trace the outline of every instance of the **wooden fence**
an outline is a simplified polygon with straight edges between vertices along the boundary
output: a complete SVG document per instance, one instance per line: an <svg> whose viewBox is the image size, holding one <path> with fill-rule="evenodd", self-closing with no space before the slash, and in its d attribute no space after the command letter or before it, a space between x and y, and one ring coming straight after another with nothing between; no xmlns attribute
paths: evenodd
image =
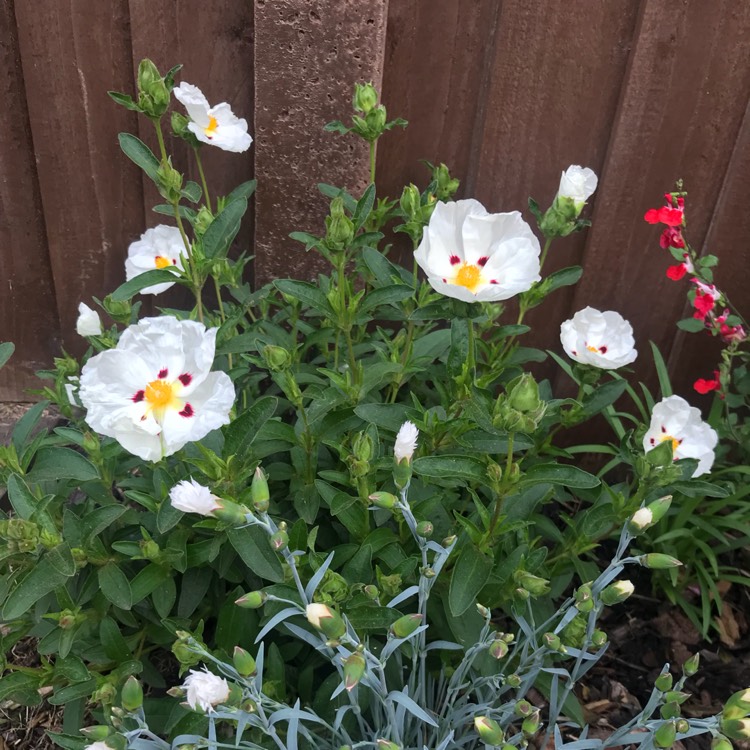
<svg viewBox="0 0 750 750"><path fill-rule="evenodd" d="M138 59L149 55L161 69L184 62L183 78L201 87L212 101L228 100L250 123L255 142L247 154L207 154L209 179L224 190L253 175L260 181L251 216L239 239L255 256L256 281L284 275L312 276L316 262L286 237L291 230L319 230L325 206L314 187L319 180L361 189L367 176L364 154L353 143L322 132L322 124L347 112L354 80L381 82L388 113L409 119L409 129L387 134L377 157L381 193L396 196L409 180L424 184L426 174L418 158L447 163L462 181L461 196L475 196L493 211L524 209L529 194L546 206L554 195L560 171L572 162L592 167L600 176L599 189L589 205L593 228L556 244L550 270L579 262L586 274L575 288L560 291L531 317L537 345L558 348L559 322L585 305L618 310L633 323L642 355L638 372L649 375L648 338L660 345L680 390L687 392L692 379L709 374L716 357L716 341L676 332L674 322L685 315L685 286L665 279L666 253L658 248L658 232L641 218L681 176L689 192L689 236L697 248L720 255L717 284L747 310L750 214L750 4L719 0L389 0L68 0L0 0L0 50L4 106L0 111L0 339L16 341L19 352L0 374L0 401L23 399L35 369L48 365L61 346L78 347L74 328L78 301L105 294L122 282L126 246L159 218L149 210L159 197L118 151L117 133L126 129L153 143L147 124L107 100L107 89L131 91ZM350 169L340 152L354 157L361 168Z"/></svg>

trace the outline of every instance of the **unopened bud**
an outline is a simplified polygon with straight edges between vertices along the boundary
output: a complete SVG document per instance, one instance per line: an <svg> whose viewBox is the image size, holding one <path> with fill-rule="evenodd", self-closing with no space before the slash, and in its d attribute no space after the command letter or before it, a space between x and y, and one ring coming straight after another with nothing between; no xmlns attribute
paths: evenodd
<svg viewBox="0 0 750 750"><path fill-rule="evenodd" d="M113 300L111 294L106 296L102 302L104 308L110 317L114 320L124 325L129 324L132 313L132 303L128 300Z"/></svg>
<svg viewBox="0 0 750 750"><path fill-rule="evenodd" d="M346 626L340 615L326 605L321 603L313 603L306 606L306 616L311 625L322 632L329 639L336 640L342 637L346 631Z"/></svg>
<svg viewBox="0 0 750 750"><path fill-rule="evenodd" d="M360 84L355 82L355 90L353 100L353 105L355 110L366 114L370 112L373 108L377 106L378 100L378 94L372 83Z"/></svg>
<svg viewBox="0 0 750 750"><path fill-rule="evenodd" d="M288 532L280 530L273 534L270 538L270 543L272 548L277 551L283 551L288 545L289 539Z"/></svg>
<svg viewBox="0 0 750 750"><path fill-rule="evenodd" d="M731 742L728 738L723 735L718 735L712 739L711 744L711 750L734 750Z"/></svg>
<svg viewBox="0 0 750 750"><path fill-rule="evenodd" d="M520 718L524 718L529 716L534 712L534 708L529 702L525 700L520 700L522 701L517 701L514 707L514 714Z"/></svg>
<svg viewBox="0 0 750 750"><path fill-rule="evenodd" d="M527 413L535 410L539 408L542 402L540 401L538 384L530 373L526 373L513 380L507 387L508 404L511 408L523 413Z"/></svg>
<svg viewBox="0 0 750 750"><path fill-rule="evenodd" d="M489 618L491 614L489 609L480 603L476 603L476 609L478 613L482 618L487 619Z"/></svg>
<svg viewBox="0 0 750 750"><path fill-rule="evenodd" d="M236 670L241 677L248 677L253 675L257 672L256 662L252 655L244 649L238 646L235 646L233 654L233 663Z"/></svg>
<svg viewBox="0 0 750 750"><path fill-rule="evenodd" d="M505 681L507 685L513 688L518 688L521 684L522 681L520 675L514 673L507 676Z"/></svg>
<svg viewBox="0 0 750 750"><path fill-rule="evenodd" d="M655 687L662 692L666 692L671 690L673 683L673 677L669 671L664 671L657 677L654 683Z"/></svg>
<svg viewBox="0 0 750 750"><path fill-rule="evenodd" d="M688 677L695 675L698 672L700 660L700 655L701 654L697 653L684 662L683 667L683 674Z"/></svg>
<svg viewBox="0 0 750 750"><path fill-rule="evenodd" d="M257 590L257 591L248 592L234 602L239 607L250 609L257 609L264 605L267 599L267 595L265 592Z"/></svg>
<svg viewBox="0 0 750 750"><path fill-rule="evenodd" d="M356 651L344 660L343 665L344 681L346 690L351 691L359 682L365 673L366 663L365 656L361 653Z"/></svg>
<svg viewBox="0 0 750 750"><path fill-rule="evenodd" d="M722 733L731 739L740 741L750 739L750 719L746 718L726 719L722 718L720 721L720 726Z"/></svg>
<svg viewBox="0 0 750 750"><path fill-rule="evenodd" d="M422 521L417 524L416 529L417 534L421 537L426 538L431 537L434 531L434 527L432 523L428 521Z"/></svg>
<svg viewBox="0 0 750 750"><path fill-rule="evenodd" d="M441 544L444 548L448 548L453 545L457 538L455 535L453 535L446 537L441 543Z"/></svg>
<svg viewBox="0 0 750 750"><path fill-rule="evenodd" d="M676 722L675 726L678 734L684 734L688 732L690 728L690 724L687 720L683 718L679 718Z"/></svg>
<svg viewBox="0 0 750 750"><path fill-rule="evenodd" d="M542 638L546 646L551 650L555 651L559 651L562 645L559 636L553 633L549 632L544 634Z"/></svg>
<svg viewBox="0 0 750 750"><path fill-rule="evenodd" d="M664 700L668 702L674 702L680 705L684 703L687 699L691 697L692 694L681 691L674 691L670 690L665 693Z"/></svg>
<svg viewBox="0 0 750 750"><path fill-rule="evenodd" d="M487 745L498 746L502 744L504 740L504 733L497 721L485 716L480 716L474 718L474 726L480 737Z"/></svg>
<svg viewBox="0 0 750 750"><path fill-rule="evenodd" d="M591 637L591 642L595 647L600 648L604 646L608 641L608 637L606 633L600 630L594 630Z"/></svg>
<svg viewBox="0 0 750 750"><path fill-rule="evenodd" d="M665 515L671 506L672 498L670 494L654 501L645 507L651 512L653 520L652 524L658 523Z"/></svg>
<svg viewBox="0 0 750 750"><path fill-rule="evenodd" d="M410 614L402 617L395 621L391 626L390 631L394 637L403 639L415 632L421 625L423 617L421 614Z"/></svg>
<svg viewBox="0 0 750 750"><path fill-rule="evenodd" d="M550 591L549 582L545 579L525 571L519 571L515 577L516 583L523 589L533 596L540 596L546 594Z"/></svg>
<svg viewBox="0 0 750 750"><path fill-rule="evenodd" d="M270 495L267 477L262 468L258 466L254 474L251 484L251 498L254 509L259 513L264 513L268 510L270 502Z"/></svg>
<svg viewBox="0 0 750 750"><path fill-rule="evenodd" d="M673 557L665 554L657 553L649 553L636 558L641 565L650 569L668 569L682 566L680 561Z"/></svg>
<svg viewBox="0 0 750 750"><path fill-rule="evenodd" d="M109 726L105 725L93 725L89 727L82 728L78 731L88 739L96 741L101 741L105 739L109 736L111 730Z"/></svg>
<svg viewBox="0 0 750 750"><path fill-rule="evenodd" d="M600 601L607 606L611 606L623 602L631 596L634 591L634 587L631 581L627 580L622 580L614 583L605 588L600 595Z"/></svg>
<svg viewBox="0 0 750 750"><path fill-rule="evenodd" d="M421 195L419 190L413 183L408 186L404 187L399 203L402 211L407 219L418 220L421 213Z"/></svg>
<svg viewBox="0 0 750 750"><path fill-rule="evenodd" d="M530 737L534 735L538 732L541 722L540 713L539 709L535 709L531 715L530 715L522 722L521 729L524 735Z"/></svg>
<svg viewBox="0 0 750 750"><path fill-rule="evenodd" d="M489 645L488 650L489 654L494 658L499 660L505 657L508 653L509 649L508 644L501 640L495 640Z"/></svg>
<svg viewBox="0 0 750 750"><path fill-rule="evenodd" d="M257 702L250 698L246 698L240 705L240 709L245 712L250 714L257 713Z"/></svg>
<svg viewBox="0 0 750 750"><path fill-rule="evenodd" d="M382 738L376 740L376 745L379 750L403 750L400 746L393 742Z"/></svg>
<svg viewBox="0 0 750 750"><path fill-rule="evenodd" d="M722 714L725 718L739 718L747 716L750 712L750 688L733 693L726 702L723 709Z"/></svg>
<svg viewBox="0 0 750 750"><path fill-rule="evenodd" d="M398 501L398 498L393 494L385 492L376 492L371 494L368 499L375 505L381 508L390 510L394 508Z"/></svg>
<svg viewBox="0 0 750 750"><path fill-rule="evenodd" d="M245 525L246 521L246 516L249 511L246 507L222 498L220 501L220 507L213 510L213 516L225 523L235 526Z"/></svg>
<svg viewBox="0 0 750 750"><path fill-rule="evenodd" d="M670 720L661 725L654 733L653 739L656 746L663 748L670 748L674 743L676 739L676 724L674 720Z"/></svg>
<svg viewBox="0 0 750 750"><path fill-rule="evenodd" d="M680 705L673 701L663 704L660 708L660 717L667 720L671 719L675 719L680 717L681 713Z"/></svg>
<svg viewBox="0 0 750 750"><path fill-rule="evenodd" d="M435 571L431 566L427 566L420 569L420 573L426 578L433 578L437 575Z"/></svg>
<svg viewBox="0 0 750 750"><path fill-rule="evenodd" d="M371 584L363 587L363 592L369 599L373 600L377 599L379 595L379 591L377 587Z"/></svg>
<svg viewBox="0 0 750 750"><path fill-rule="evenodd" d="M130 712L135 711L141 707L143 703L143 691L139 682L135 677L131 675L124 684L121 691L121 704L124 709Z"/></svg>
<svg viewBox="0 0 750 750"><path fill-rule="evenodd" d="M634 536L638 535L649 528L654 524L653 513L648 507L642 507L634 513L628 522L628 531Z"/></svg>

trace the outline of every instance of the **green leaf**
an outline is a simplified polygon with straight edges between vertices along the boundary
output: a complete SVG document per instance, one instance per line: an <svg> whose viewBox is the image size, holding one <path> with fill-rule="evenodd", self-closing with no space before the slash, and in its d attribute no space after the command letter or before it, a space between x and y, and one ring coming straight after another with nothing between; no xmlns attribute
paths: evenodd
<svg viewBox="0 0 750 750"><path fill-rule="evenodd" d="M29 520L37 508L38 500L33 496L25 482L21 477L15 474L11 474L7 481L7 490L10 502L17 516L24 520Z"/></svg>
<svg viewBox="0 0 750 750"><path fill-rule="evenodd" d="M14 352L15 348L14 344L10 342L2 342L0 345L0 369L4 366Z"/></svg>
<svg viewBox="0 0 750 750"><path fill-rule="evenodd" d="M366 312L374 309L382 305L394 304L414 296L414 291L412 287L405 285L393 285L375 289L365 296L359 307L359 312Z"/></svg>
<svg viewBox="0 0 750 750"><path fill-rule="evenodd" d="M275 413L279 400L275 397L264 396L258 399L225 429L224 433L225 437L223 453L225 457L233 455L244 455L255 439L259 430Z"/></svg>
<svg viewBox="0 0 750 750"><path fill-rule="evenodd" d="M197 212L193 209L189 207L180 205L178 208L178 212L180 217L188 221L192 224L195 220L197 216ZM174 218L174 207L169 204L158 204L152 208L152 211L156 213L169 216Z"/></svg>
<svg viewBox="0 0 750 750"><path fill-rule="evenodd" d="M317 187L323 195L331 199L342 197L344 201L344 205L347 211L351 214L356 210L357 201L343 188L323 183L318 183Z"/></svg>
<svg viewBox="0 0 750 750"><path fill-rule="evenodd" d="M463 479L479 481L486 481L487 475L485 464L478 459L470 456L452 455L445 455L441 456L428 456L415 459L413 463L413 468L416 473L423 476L442 479Z"/></svg>
<svg viewBox="0 0 750 750"><path fill-rule="evenodd" d="M400 280L401 276L397 268L379 251L373 248L367 247L362 252L362 257L366 265L377 281L379 286L393 285L395 279Z"/></svg>
<svg viewBox="0 0 750 750"><path fill-rule="evenodd" d="M554 291L559 288L576 284L580 279L583 273L582 267L578 266L573 266L558 270L546 277L543 282L544 288L547 293Z"/></svg>
<svg viewBox="0 0 750 750"><path fill-rule="evenodd" d="M454 318L451 323L451 344L447 363L448 373L453 377L461 375L464 367L468 359L469 345L469 321L465 318Z"/></svg>
<svg viewBox="0 0 750 750"><path fill-rule="evenodd" d="M76 568L70 549L67 544L63 543L52 549L40 558L36 565L29 571L9 595L3 607L2 616L5 621L17 619L27 611L38 601L56 588L62 586L68 578L74 575Z"/></svg>
<svg viewBox="0 0 750 750"><path fill-rule="evenodd" d="M86 545L96 536L103 531L108 528L127 511L127 507L118 504L98 508L85 516L83 520L82 531L83 544Z"/></svg>
<svg viewBox="0 0 750 750"><path fill-rule="evenodd" d="M314 309L328 316L333 316L334 313L324 293L316 286L310 283L302 281L287 279L273 281L275 287L283 293L291 296L305 303Z"/></svg>
<svg viewBox="0 0 750 750"><path fill-rule="evenodd" d="M627 385L627 381L623 380L612 380L596 388L594 392L585 398L583 402L583 410L586 415L593 416L615 402L625 392Z"/></svg>
<svg viewBox="0 0 750 750"><path fill-rule="evenodd" d="M664 441L654 448L646 452L646 460L652 465L658 467L664 467L672 465L674 458L672 445L671 441Z"/></svg>
<svg viewBox="0 0 750 750"><path fill-rule="evenodd" d="M57 689L47 700L51 705L65 705L79 698L88 697L96 688L96 679L92 677L88 680L78 683Z"/></svg>
<svg viewBox="0 0 750 750"><path fill-rule="evenodd" d="M376 191L375 184L371 183L366 189L364 193L358 202L352 217L355 231L359 231L366 221L370 214L375 203Z"/></svg>
<svg viewBox="0 0 750 750"><path fill-rule="evenodd" d="M324 131L329 132L335 132L341 134L347 134L351 129L347 127L340 121L336 120L328 123L323 127Z"/></svg>
<svg viewBox="0 0 750 750"><path fill-rule="evenodd" d="M366 422L385 428L397 433L401 426L408 418L407 416L410 411L409 407L402 404L385 404L375 403L373 404L366 404L355 407L354 413Z"/></svg>
<svg viewBox="0 0 750 750"><path fill-rule="evenodd" d="M205 597L209 588L213 581L213 573L211 569L207 567L202 567L198 568L189 568L182 577L180 595L177 608L177 616L181 618L190 618Z"/></svg>
<svg viewBox="0 0 750 750"><path fill-rule="evenodd" d="M519 482L519 487L525 487L542 482L577 489L586 489L598 486L601 482L597 477L574 466L554 463L532 465Z"/></svg>
<svg viewBox="0 0 750 750"><path fill-rule="evenodd" d="M38 452L29 475L35 481L40 481L64 479L71 479L81 482L99 479L98 469L84 456L69 448L63 447L43 447Z"/></svg>
<svg viewBox="0 0 750 750"><path fill-rule="evenodd" d="M100 590L109 601L117 607L128 610L132 607L132 597L130 585L128 579L119 567L114 563L109 563L98 569L98 581Z"/></svg>
<svg viewBox="0 0 750 750"><path fill-rule="evenodd" d="M247 199L240 198L228 204L213 220L203 236L203 248L206 258L221 258L226 257L230 247L240 228L242 219L248 208Z"/></svg>
<svg viewBox="0 0 750 750"><path fill-rule="evenodd" d="M168 270L175 267L171 266L168 268L150 270L136 276L118 287L111 295L112 301L128 301L143 289L156 284L167 283L177 283L181 281L181 277L177 271Z"/></svg>
<svg viewBox="0 0 750 750"><path fill-rule="evenodd" d="M379 631L386 631L401 615L397 609L372 605L374 606L359 606L350 608L346 610L346 616L351 623L354 629L358 632L365 630L370 631L378 630Z"/></svg>
<svg viewBox="0 0 750 750"><path fill-rule="evenodd" d="M99 627L99 639L103 647L108 658L119 663L123 662L131 657L131 653L117 623L110 617L105 617L102 621Z"/></svg>
<svg viewBox="0 0 750 750"><path fill-rule="evenodd" d="M29 408L17 422L11 434L11 441L16 451L20 454L23 448L29 440L32 433L42 416L44 411L49 405L49 401L42 401Z"/></svg>
<svg viewBox="0 0 750 750"><path fill-rule="evenodd" d="M147 174L153 181L157 182L157 173L159 166L159 161L147 145L135 136L129 133L120 133L118 137L121 149L125 154L129 158Z"/></svg>
<svg viewBox="0 0 750 750"><path fill-rule="evenodd" d="M132 604L135 605L144 599L159 587L170 575L170 571L163 567L155 563L149 563L146 567L141 570L130 583L132 599Z"/></svg>
<svg viewBox="0 0 750 750"><path fill-rule="evenodd" d="M257 185L257 180L250 180L240 184L225 198L224 203L225 207L237 200L243 199L248 200L255 192Z"/></svg>
<svg viewBox="0 0 750 750"><path fill-rule="evenodd" d="M262 579L278 583L284 582L284 573L277 554L271 547L268 535L258 526L228 529L227 535L232 545L249 569Z"/></svg>
<svg viewBox="0 0 750 750"><path fill-rule="evenodd" d="M141 109L131 96L119 92L111 91L106 92L115 102L129 110L139 112L141 111Z"/></svg>
<svg viewBox="0 0 750 750"><path fill-rule="evenodd" d="M668 370L665 362L657 345L653 341L649 341L654 359L654 363L656 370L663 399L673 394Z"/></svg>
<svg viewBox="0 0 750 750"><path fill-rule="evenodd" d="M719 485L707 481L695 479L685 481L679 481L672 484L671 486L674 491L689 497L708 497L721 498L728 497L730 493L728 489Z"/></svg>
<svg viewBox="0 0 750 750"><path fill-rule="evenodd" d="M677 327L688 332L699 332L704 330L705 326L704 322L698 319L694 318L687 318L681 320L677 322Z"/></svg>
<svg viewBox="0 0 750 750"><path fill-rule="evenodd" d="M180 192L183 197L193 203L197 203L200 201L202 194L202 190L199 184L193 181L188 181Z"/></svg>
<svg viewBox="0 0 750 750"><path fill-rule="evenodd" d="M486 556L473 544L467 543L461 551L454 568L450 584L448 600L450 611L454 617L459 617L475 604L477 596L488 580L492 567L492 560Z"/></svg>
<svg viewBox="0 0 750 750"><path fill-rule="evenodd" d="M184 516L183 512L176 509L172 505L168 500L163 500L159 506L157 514L157 528L160 533L165 533L174 527L180 520Z"/></svg>

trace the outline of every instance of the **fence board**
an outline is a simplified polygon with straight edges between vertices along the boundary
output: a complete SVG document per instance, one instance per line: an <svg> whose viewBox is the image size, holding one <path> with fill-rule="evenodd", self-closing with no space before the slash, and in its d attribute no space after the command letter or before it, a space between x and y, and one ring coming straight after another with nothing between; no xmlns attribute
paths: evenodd
<svg viewBox="0 0 750 750"><path fill-rule="evenodd" d="M575 292L574 307L592 306L619 311L632 322L642 355L636 364L637 372L653 383L653 369L645 341L654 340L668 358L674 341L674 323L682 311L684 289L664 277L667 260L658 245L658 232L640 220L647 208L661 204L661 193L671 188L676 178L683 177L691 194L690 235L697 247L703 242L750 92L750 49L745 42L750 31L750 5L727 2L705 3L693 0L670 6L668 14L659 0L644 0L639 30L594 212L594 225L589 234L584 259L589 270Z"/></svg>
<svg viewBox="0 0 750 750"><path fill-rule="evenodd" d="M78 303L94 295L103 296L122 275L123 235L142 225L142 197L133 187L136 172L132 165L120 165L116 133L133 125L134 116L107 100L106 90L124 88L130 77L131 64L126 0L101 0L96 3L77 0L62 4L54 0L40 0L34 3L17 3L16 10L21 55L51 263L57 297L63 339L67 346L81 347L74 330Z"/></svg>
<svg viewBox="0 0 750 750"><path fill-rule="evenodd" d="M255 0L256 57L256 171L259 182L256 204L256 282L292 275L310 279L321 266L319 257L305 254L302 247L288 238L289 232L298 230L320 232L327 202L316 190L317 181L345 186L356 193L364 190L370 173L366 148L353 137L322 132L323 125L349 111L354 80L380 82L388 2L381 0L344 0L334 3L317 0Z"/></svg>
<svg viewBox="0 0 750 750"><path fill-rule="evenodd" d="M36 173L15 23L13 0L0 0L0 27L5 31L0 38L0 65L5 74L2 80L3 106L0 110L0 130L4 135L0 142L0 250L2 261L0 265L0 338L16 342L17 348L11 363L0 371L0 401L21 398L24 389L31 384L34 371L49 364L59 345L59 331L54 288L46 243L44 219Z"/></svg>

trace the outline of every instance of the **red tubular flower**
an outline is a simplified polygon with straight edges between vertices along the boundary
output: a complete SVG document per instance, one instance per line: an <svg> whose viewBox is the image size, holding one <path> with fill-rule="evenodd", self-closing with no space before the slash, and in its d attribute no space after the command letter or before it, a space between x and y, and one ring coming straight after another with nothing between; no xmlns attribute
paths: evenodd
<svg viewBox="0 0 750 750"><path fill-rule="evenodd" d="M673 226L668 226L662 233L660 236L660 246L664 249L671 247L682 249L685 247L685 242L682 236L681 229Z"/></svg>
<svg viewBox="0 0 750 750"><path fill-rule="evenodd" d="M705 320L707 314L713 309L715 302L714 297L711 295L697 290L693 304L695 309L694 318L701 320Z"/></svg>
<svg viewBox="0 0 750 750"><path fill-rule="evenodd" d="M669 206L663 206L657 209L649 209L644 216L645 221L651 224L662 223L670 227L678 227L682 225L684 213L683 210Z"/></svg>
<svg viewBox="0 0 750 750"><path fill-rule="evenodd" d="M666 272L667 277L674 281L678 281L682 279L687 272L687 268L685 264L681 263L673 266L669 266Z"/></svg>
<svg viewBox="0 0 750 750"><path fill-rule="evenodd" d="M712 391L719 391L721 387L719 376L719 371L714 370L714 379L708 379L700 378L696 380L693 386L696 391L701 394L706 394Z"/></svg>

